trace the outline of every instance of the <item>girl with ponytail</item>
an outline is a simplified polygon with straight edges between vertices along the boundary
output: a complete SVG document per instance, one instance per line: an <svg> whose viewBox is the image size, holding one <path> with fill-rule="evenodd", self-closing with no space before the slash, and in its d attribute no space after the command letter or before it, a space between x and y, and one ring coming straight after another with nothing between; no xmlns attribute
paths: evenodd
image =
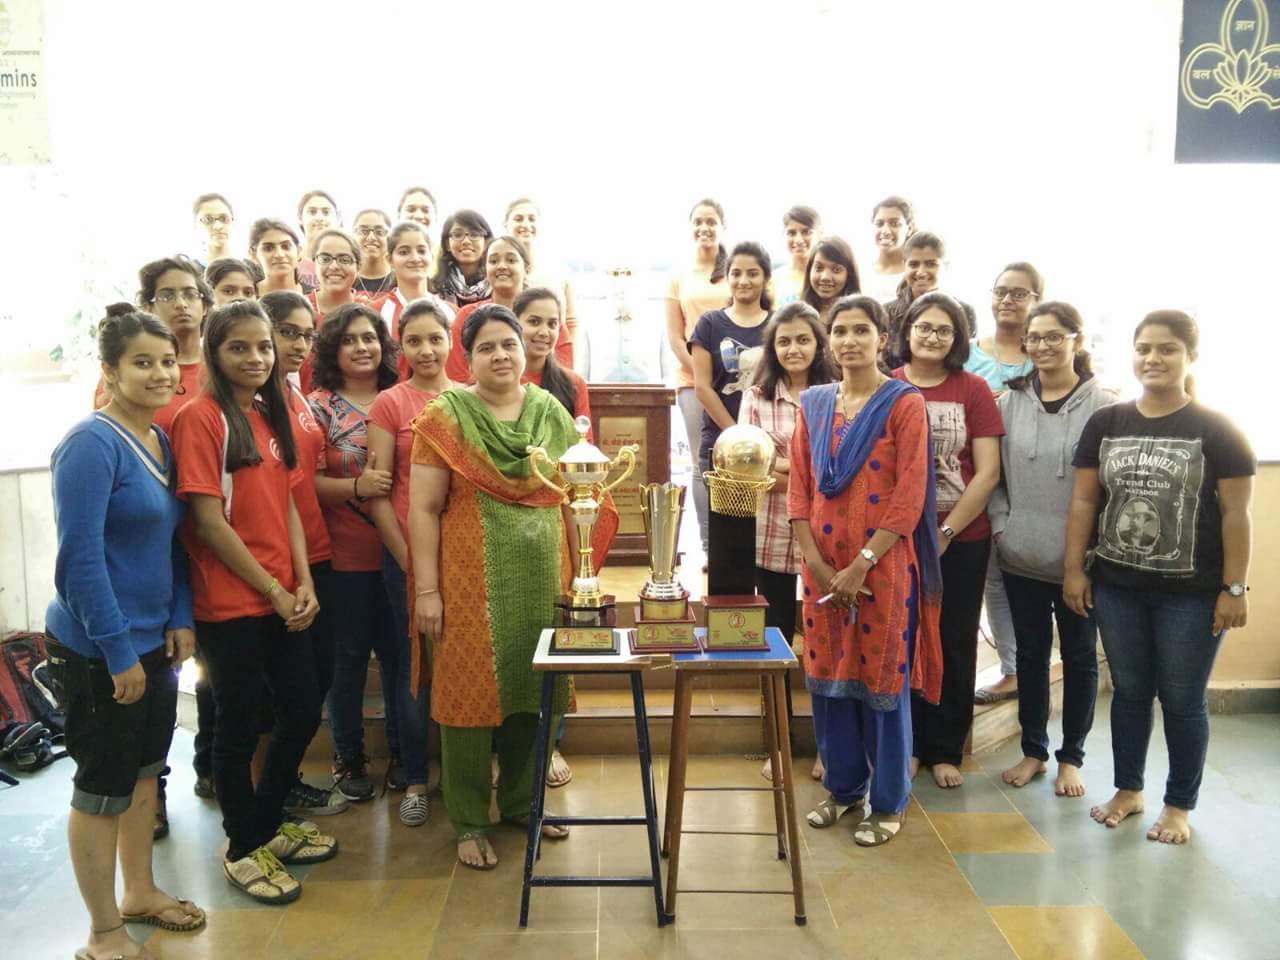
<svg viewBox="0 0 1280 960"><path fill-rule="evenodd" d="M713 199L702 199L695 204L689 216L694 245L692 264L673 273L669 280L665 297L668 344L677 363L675 373L677 400L685 425L689 449L694 462L693 497L700 530L701 543L705 554L708 537L708 504L706 487L697 468L697 457L702 429L702 406L694 391L694 369L689 344L696 324L704 314L725 307L730 295L725 278L728 265L728 254L721 240L725 220L724 209Z"/></svg>
<svg viewBox="0 0 1280 960"><path fill-rule="evenodd" d="M1092 618L1066 607L1062 593L1066 519L1070 507L1073 475L1070 461L1085 425L1096 410L1115 401L1116 395L1093 378L1080 315L1069 303L1053 301L1036 304L1029 312L1022 343L1034 368L1028 375L1010 381L997 401L1007 431L1001 442L1002 479L988 503L995 557L1008 601L1016 647L1016 674L1023 759L1003 773L1004 782L1020 788L1045 771L1049 744L1047 727L1050 705L1050 659L1056 620L1063 661L1063 741L1057 755L1056 795L1076 798L1085 792L1081 774L1085 740L1091 728L1097 686L1096 629Z"/></svg>
<svg viewBox="0 0 1280 960"><path fill-rule="evenodd" d="M1228 417L1199 405L1190 393L1188 369L1198 356L1199 338L1195 320L1181 311L1161 310L1148 314L1135 330L1133 364L1143 392L1136 401L1113 404L1095 412L1084 428L1074 454L1075 478L1066 530L1064 600L1077 615L1095 617L1114 684L1111 719L1115 796L1090 810L1092 818L1110 828L1144 809L1144 770L1156 694L1161 701L1169 763L1162 810L1146 835L1149 840L1180 845L1190 839L1189 814L1196 805L1208 746L1207 683L1225 630L1246 625L1251 524L1250 505L1256 460L1245 435Z"/></svg>

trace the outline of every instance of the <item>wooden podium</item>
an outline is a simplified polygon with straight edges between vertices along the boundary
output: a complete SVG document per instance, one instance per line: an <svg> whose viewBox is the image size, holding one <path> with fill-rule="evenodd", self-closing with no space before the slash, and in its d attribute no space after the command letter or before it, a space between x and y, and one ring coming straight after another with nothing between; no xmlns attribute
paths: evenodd
<svg viewBox="0 0 1280 960"><path fill-rule="evenodd" d="M624 444L635 443L640 445L633 474L612 492L619 514L619 531L609 552L608 563L648 563L648 553L640 507L639 485L643 483L662 483L670 480L671 410L675 402L675 390L657 384L591 383L589 389L593 436L598 447L607 455L613 457Z"/></svg>

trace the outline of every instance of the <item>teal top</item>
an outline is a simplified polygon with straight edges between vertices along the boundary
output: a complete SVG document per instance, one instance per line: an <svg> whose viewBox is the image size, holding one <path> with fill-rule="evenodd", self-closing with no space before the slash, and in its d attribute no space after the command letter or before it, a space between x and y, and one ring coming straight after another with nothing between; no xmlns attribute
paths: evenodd
<svg viewBox="0 0 1280 960"><path fill-rule="evenodd" d="M964 370L984 378L994 393L1005 390L1009 380L1030 374L1035 367L1028 356L1020 363L1005 363L982 350L977 339L970 341L970 357L964 366Z"/></svg>

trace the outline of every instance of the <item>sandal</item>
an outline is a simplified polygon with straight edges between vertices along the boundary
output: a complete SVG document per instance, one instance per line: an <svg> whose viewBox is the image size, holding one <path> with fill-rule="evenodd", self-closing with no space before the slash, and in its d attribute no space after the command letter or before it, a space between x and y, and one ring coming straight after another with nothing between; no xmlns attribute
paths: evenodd
<svg viewBox="0 0 1280 960"><path fill-rule="evenodd" d="M468 841L474 842L482 860L480 864L469 863L458 856L458 862L468 868L481 871L489 871L495 869L497 865L496 855L485 833L473 831L462 834L456 839L459 846Z"/></svg>
<svg viewBox="0 0 1280 960"><path fill-rule="evenodd" d="M854 830L854 839L859 846L870 847L882 845L890 841L900 831L905 815L905 810L898 814L884 814L872 813L858 824Z"/></svg>
<svg viewBox="0 0 1280 960"><path fill-rule="evenodd" d="M176 908L182 910L186 916L186 922L176 922L164 920L162 914L175 909L172 905L152 914L121 914L122 920L127 923L134 923L152 926L172 932L191 932L202 928L206 922L206 914L201 908L197 907L189 900L181 898L175 898Z"/></svg>
<svg viewBox="0 0 1280 960"><path fill-rule="evenodd" d="M554 749L548 768L546 783L549 788L558 788L567 785L573 778L572 769L558 749Z"/></svg>
<svg viewBox="0 0 1280 960"><path fill-rule="evenodd" d="M857 808L860 812L864 802L863 798L859 798L850 804L840 804L831 795L822 801L807 815L806 819L810 826L821 829L835 825L848 811Z"/></svg>
<svg viewBox="0 0 1280 960"><path fill-rule="evenodd" d="M136 960L140 958L150 956L142 945L134 943L144 952L135 955L131 958L117 951L106 958L95 958L92 950L88 947L79 948L74 955L74 960ZM116 926L102 931L94 930L93 932L100 935L113 932L125 926L124 920Z"/></svg>
<svg viewBox="0 0 1280 960"><path fill-rule="evenodd" d="M989 705L1004 701L1018 698L1018 688L1005 691L995 691L988 687L983 687L975 691L973 699L976 705Z"/></svg>

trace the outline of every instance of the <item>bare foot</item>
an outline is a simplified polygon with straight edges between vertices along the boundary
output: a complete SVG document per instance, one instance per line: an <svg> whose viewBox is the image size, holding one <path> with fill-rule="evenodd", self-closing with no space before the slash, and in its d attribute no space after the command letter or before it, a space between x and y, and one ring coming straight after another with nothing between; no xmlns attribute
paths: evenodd
<svg viewBox="0 0 1280 960"><path fill-rule="evenodd" d="M815 760L811 773L812 779L819 781L823 779L825 772L825 768L820 755Z"/></svg>
<svg viewBox="0 0 1280 960"><path fill-rule="evenodd" d="M954 765L947 763L936 763L931 767L932 776L938 787L946 789L955 788L963 785L964 779L959 769Z"/></svg>
<svg viewBox="0 0 1280 960"><path fill-rule="evenodd" d="M910 760L910 765L909 769L910 779L914 780L915 776L918 774L921 764L918 757L912 756Z"/></svg>
<svg viewBox="0 0 1280 960"><path fill-rule="evenodd" d="M1058 771L1055 783L1055 792L1057 796L1074 797L1082 797L1085 793L1085 785L1080 773L1080 769L1074 765L1060 761L1058 765Z"/></svg>
<svg viewBox="0 0 1280 960"><path fill-rule="evenodd" d="M1004 782L1015 787L1020 788L1024 786L1037 776L1046 772L1046 763L1034 757L1024 757L1021 761L1003 772L1002 777Z"/></svg>
<svg viewBox="0 0 1280 960"><path fill-rule="evenodd" d="M1097 822L1103 824L1109 828L1113 828L1130 815L1141 813L1144 809L1142 793L1138 791L1118 790L1110 801L1091 808L1090 815Z"/></svg>
<svg viewBox="0 0 1280 960"><path fill-rule="evenodd" d="M145 894L126 893L120 903L121 916L157 916L167 923L185 926L191 925L191 929L196 929L196 921L204 916L204 912L193 903L180 903L178 899L153 886L151 891Z"/></svg>
<svg viewBox="0 0 1280 960"><path fill-rule="evenodd" d="M767 756L760 771L762 777L767 780L772 781L772 772L771 761Z"/></svg>
<svg viewBox="0 0 1280 960"><path fill-rule="evenodd" d="M1181 845L1191 838L1191 829L1188 822L1189 812L1166 804L1146 836L1150 840L1168 844Z"/></svg>
<svg viewBox="0 0 1280 960"><path fill-rule="evenodd" d="M487 838L482 834L469 834L459 840L457 846L457 854L459 861L465 865L474 869L487 870L496 867L498 860L494 851Z"/></svg>

